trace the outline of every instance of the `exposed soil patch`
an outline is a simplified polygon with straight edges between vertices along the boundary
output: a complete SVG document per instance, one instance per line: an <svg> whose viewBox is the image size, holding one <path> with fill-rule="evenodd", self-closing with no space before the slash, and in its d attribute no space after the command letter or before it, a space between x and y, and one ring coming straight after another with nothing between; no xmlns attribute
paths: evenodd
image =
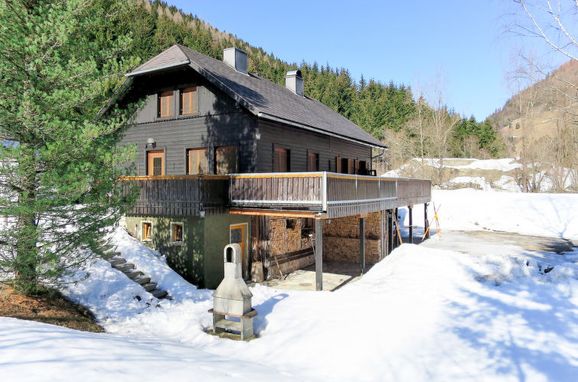
<svg viewBox="0 0 578 382"><path fill-rule="evenodd" d="M94 318L90 312L85 308L71 302L65 298L58 292L54 290L48 290L37 296L25 296L15 291L12 287L0 283L0 316L10 317L41 322L65 327L78 330L93 332L104 332L103 328L96 323Z"/></svg>

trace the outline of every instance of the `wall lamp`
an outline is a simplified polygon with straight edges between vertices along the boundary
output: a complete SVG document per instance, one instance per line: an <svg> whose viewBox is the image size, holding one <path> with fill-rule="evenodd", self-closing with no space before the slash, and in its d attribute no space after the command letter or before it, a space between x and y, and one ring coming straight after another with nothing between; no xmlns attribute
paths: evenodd
<svg viewBox="0 0 578 382"><path fill-rule="evenodd" d="M155 142L154 138L148 138L146 143L145 148L153 148L153 150L156 146L156 140Z"/></svg>

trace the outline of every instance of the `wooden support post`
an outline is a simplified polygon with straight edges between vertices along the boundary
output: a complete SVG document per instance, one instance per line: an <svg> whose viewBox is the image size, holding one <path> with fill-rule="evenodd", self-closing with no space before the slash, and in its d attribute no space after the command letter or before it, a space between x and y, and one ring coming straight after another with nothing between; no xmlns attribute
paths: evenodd
<svg viewBox="0 0 578 382"><path fill-rule="evenodd" d="M315 260L316 284L316 290L319 291L323 290L323 264L322 266L323 258L323 220L319 219L315 219L315 252L314 256Z"/></svg>
<svg viewBox="0 0 578 382"><path fill-rule="evenodd" d="M413 244L413 206L408 206L409 220L409 243L412 244Z"/></svg>
<svg viewBox="0 0 578 382"><path fill-rule="evenodd" d="M424 206L424 237L425 239L429 239L430 237L430 230L428 216L428 209L429 203L425 203Z"/></svg>
<svg viewBox="0 0 578 382"><path fill-rule="evenodd" d="M379 244L380 242L379 251L379 260L383 260L383 258L387 255L386 240L385 225L386 227L385 220L385 211L379 211L379 228L380 226L379 235Z"/></svg>
<svg viewBox="0 0 578 382"><path fill-rule="evenodd" d="M400 234L399 236L400 230L398 224L399 224L398 219L398 208L393 209L393 213L394 231L394 239L393 248L397 248L399 245L401 241L401 239Z"/></svg>
<svg viewBox="0 0 578 382"><path fill-rule="evenodd" d="M387 253L388 255L392 252L393 248L393 223L392 210L387 210Z"/></svg>
<svg viewBox="0 0 578 382"><path fill-rule="evenodd" d="M365 269L365 218L361 217L359 219L359 243L360 247L359 251L360 255L360 273L364 275Z"/></svg>

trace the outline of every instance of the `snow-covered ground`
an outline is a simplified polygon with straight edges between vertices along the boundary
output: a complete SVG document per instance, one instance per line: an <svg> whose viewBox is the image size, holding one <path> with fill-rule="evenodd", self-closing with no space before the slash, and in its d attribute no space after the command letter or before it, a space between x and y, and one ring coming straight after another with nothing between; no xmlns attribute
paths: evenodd
<svg viewBox="0 0 578 382"><path fill-rule="evenodd" d="M434 192L434 200L438 209L442 234L421 245L402 245L359 280L333 292L281 291L261 286L253 287L253 304L258 312L256 327L258 338L249 342L237 342L208 335L204 331L210 324L211 292L190 286L164 264L163 259L119 230L113 239L130 260L159 280L175 299L160 303L106 263L99 261L93 263L86 274L79 272L66 294L92 308L107 330L107 334L89 334L37 323L0 318L0 375L7 380L56 380L63 381L120 380L257 380L516 381L576 381L578 374L578 251L562 255L532 251L513 244L494 242L453 230L482 230L490 227L505 231L578 240L578 195L536 195L459 190Z"/></svg>
<svg viewBox="0 0 578 382"><path fill-rule="evenodd" d="M432 190L433 203L429 205L428 216L434 231L437 225L434 220L434 206L438 211L439 223L441 230L489 230L511 232L528 235L564 238L571 240L578 244L578 194L553 194L543 193L537 194L498 192L487 192L470 189L461 189L457 190ZM419 206L414 209L414 224L423 226L424 209ZM401 213L404 224L409 224L407 212L404 208Z"/></svg>

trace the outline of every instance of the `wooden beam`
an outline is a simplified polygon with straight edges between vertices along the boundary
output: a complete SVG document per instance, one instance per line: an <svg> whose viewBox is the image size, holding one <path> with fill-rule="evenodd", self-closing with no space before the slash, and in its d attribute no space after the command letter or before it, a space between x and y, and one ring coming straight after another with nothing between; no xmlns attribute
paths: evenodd
<svg viewBox="0 0 578 382"><path fill-rule="evenodd" d="M388 255L392 252L393 248L393 223L392 210L387 210L387 253Z"/></svg>
<svg viewBox="0 0 578 382"><path fill-rule="evenodd" d="M173 180L198 180L202 179L209 180L228 180L231 178L227 175L212 175L174 175L152 176L123 176L119 177L119 180L124 181L150 181Z"/></svg>
<svg viewBox="0 0 578 382"><path fill-rule="evenodd" d="M428 203L424 203L424 237L425 239L429 239L430 237L430 233L428 217Z"/></svg>
<svg viewBox="0 0 578 382"><path fill-rule="evenodd" d="M382 210L382 211L379 212L380 216L380 238L379 259L381 260L385 257L387 252L386 245L386 212Z"/></svg>
<svg viewBox="0 0 578 382"><path fill-rule="evenodd" d="M281 172L277 173L262 173L240 174L234 174L230 175L231 179L251 179L274 178L286 178L290 179L297 178L319 178L323 176L323 172Z"/></svg>
<svg viewBox="0 0 578 382"><path fill-rule="evenodd" d="M319 219L315 219L315 256L314 254L315 262L315 272L316 286L316 290L319 291L323 290L323 227L323 220Z"/></svg>
<svg viewBox="0 0 578 382"><path fill-rule="evenodd" d="M325 215L321 215L317 212L311 211L282 210L254 209L230 209L228 214L234 215L257 216L283 217L290 218L309 218L324 219L327 217Z"/></svg>
<svg viewBox="0 0 578 382"><path fill-rule="evenodd" d="M408 206L409 220L409 243L412 244L413 244L413 208L410 204L410 206Z"/></svg>
<svg viewBox="0 0 578 382"><path fill-rule="evenodd" d="M359 249L360 255L360 273L364 275L365 269L365 217L364 219L363 217L359 219L359 239L360 251Z"/></svg>

